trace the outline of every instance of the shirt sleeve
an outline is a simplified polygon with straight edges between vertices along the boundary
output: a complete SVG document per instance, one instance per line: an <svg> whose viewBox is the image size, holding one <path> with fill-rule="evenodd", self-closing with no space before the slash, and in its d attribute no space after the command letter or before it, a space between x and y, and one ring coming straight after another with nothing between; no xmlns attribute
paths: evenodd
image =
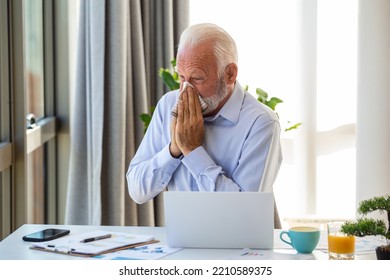
<svg viewBox="0 0 390 280"><path fill-rule="evenodd" d="M283 156L282 155L282 151L280 143L280 129L279 125L272 126L273 129L269 139L269 146L268 153L265 157L265 161L263 175L260 182L259 191L264 192L269 192L273 191L273 185L275 181L281 165Z"/></svg>
<svg viewBox="0 0 390 280"><path fill-rule="evenodd" d="M180 164L180 159L172 158L169 151L169 144L166 147L150 159L138 162L141 157L135 158L130 165L127 174L127 179L129 194L136 203L142 204L153 198L165 189L165 188L171 179L174 172Z"/></svg>
<svg viewBox="0 0 390 280"><path fill-rule="evenodd" d="M180 164L181 160L171 156L169 149L169 145L170 141L162 141L164 124L162 114L167 106L165 106L164 102L159 102L153 115L152 120L137 151L130 164L126 176L129 193L132 199L137 203L142 204L153 198L162 191L163 191L171 179L173 174Z"/></svg>
<svg viewBox="0 0 390 280"><path fill-rule="evenodd" d="M182 162L187 168L195 179L199 190L202 191L241 191L240 186L231 179L225 176L222 167L216 165L207 152L203 147L199 147L193 151L183 158Z"/></svg>

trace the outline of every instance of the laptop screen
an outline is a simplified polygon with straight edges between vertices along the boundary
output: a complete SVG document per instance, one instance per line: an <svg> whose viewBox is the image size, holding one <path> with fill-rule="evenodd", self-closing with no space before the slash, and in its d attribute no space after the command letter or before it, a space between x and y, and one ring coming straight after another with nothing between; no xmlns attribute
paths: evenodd
<svg viewBox="0 0 390 280"><path fill-rule="evenodd" d="M274 212L273 193L249 192L190 192L168 191L164 193L164 203L165 219L167 235L167 243L170 247L193 248L248 248L269 249L273 248Z"/></svg>

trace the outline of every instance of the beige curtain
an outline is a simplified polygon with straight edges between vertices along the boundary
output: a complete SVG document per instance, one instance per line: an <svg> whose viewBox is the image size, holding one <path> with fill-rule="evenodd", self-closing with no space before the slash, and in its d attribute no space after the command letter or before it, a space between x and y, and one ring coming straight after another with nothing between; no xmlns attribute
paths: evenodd
<svg viewBox="0 0 390 280"><path fill-rule="evenodd" d="M129 163L143 137L143 124L140 120L139 115L148 111L166 91L158 75L159 68L170 66L170 61L175 55L175 49L180 33L188 24L188 0L125 0L121 1L87 0L81 2L75 98L71 102L73 111L71 119L71 148L65 224L164 226L161 197L142 205L136 205L128 195L125 174Z"/></svg>

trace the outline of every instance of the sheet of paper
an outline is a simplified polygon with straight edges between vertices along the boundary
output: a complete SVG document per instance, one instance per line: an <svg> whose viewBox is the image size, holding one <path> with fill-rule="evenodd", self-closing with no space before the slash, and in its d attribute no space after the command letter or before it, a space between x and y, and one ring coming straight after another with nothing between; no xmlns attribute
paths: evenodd
<svg viewBox="0 0 390 280"><path fill-rule="evenodd" d="M227 256L225 259L230 260L306 260L315 259L314 255L312 254L301 254L297 253L294 251L283 253L275 252L272 250L261 250L243 249L241 252Z"/></svg>
<svg viewBox="0 0 390 280"><path fill-rule="evenodd" d="M59 252L71 253L88 254L92 255L109 250L118 248L133 244L136 244L153 240L154 238L153 236L145 235L141 235L126 233L119 232L99 231L94 231L78 234L71 234L65 237L45 242L33 243L31 247L39 248L43 248L48 251ZM104 239L86 243L82 243L81 241L87 238L105 235L106 234L110 234L113 235L109 238Z"/></svg>
<svg viewBox="0 0 390 280"><path fill-rule="evenodd" d="M101 255L93 257L96 258L106 260L153 260L161 258L165 256L176 252L183 249L181 248L171 248L167 246L159 244L152 244L119 251L111 253Z"/></svg>
<svg viewBox="0 0 390 280"><path fill-rule="evenodd" d="M375 251L376 247L383 245L386 245L386 240L383 238L379 236L367 236L363 237L356 237L355 242L355 253L356 255L363 254L371 253Z"/></svg>

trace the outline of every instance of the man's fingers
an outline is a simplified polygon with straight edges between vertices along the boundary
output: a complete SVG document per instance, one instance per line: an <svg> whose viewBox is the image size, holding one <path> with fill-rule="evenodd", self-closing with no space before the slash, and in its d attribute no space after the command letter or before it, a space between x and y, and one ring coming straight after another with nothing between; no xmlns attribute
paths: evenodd
<svg viewBox="0 0 390 280"><path fill-rule="evenodd" d="M188 88L188 94L189 110L191 119L195 119L202 114L201 108L199 100L198 94L195 89L191 88Z"/></svg>
<svg viewBox="0 0 390 280"><path fill-rule="evenodd" d="M181 99L178 101L177 112L178 112L177 117L177 123L180 124L184 123L184 110L185 110L184 108L183 99ZM183 92L182 96L184 94Z"/></svg>

